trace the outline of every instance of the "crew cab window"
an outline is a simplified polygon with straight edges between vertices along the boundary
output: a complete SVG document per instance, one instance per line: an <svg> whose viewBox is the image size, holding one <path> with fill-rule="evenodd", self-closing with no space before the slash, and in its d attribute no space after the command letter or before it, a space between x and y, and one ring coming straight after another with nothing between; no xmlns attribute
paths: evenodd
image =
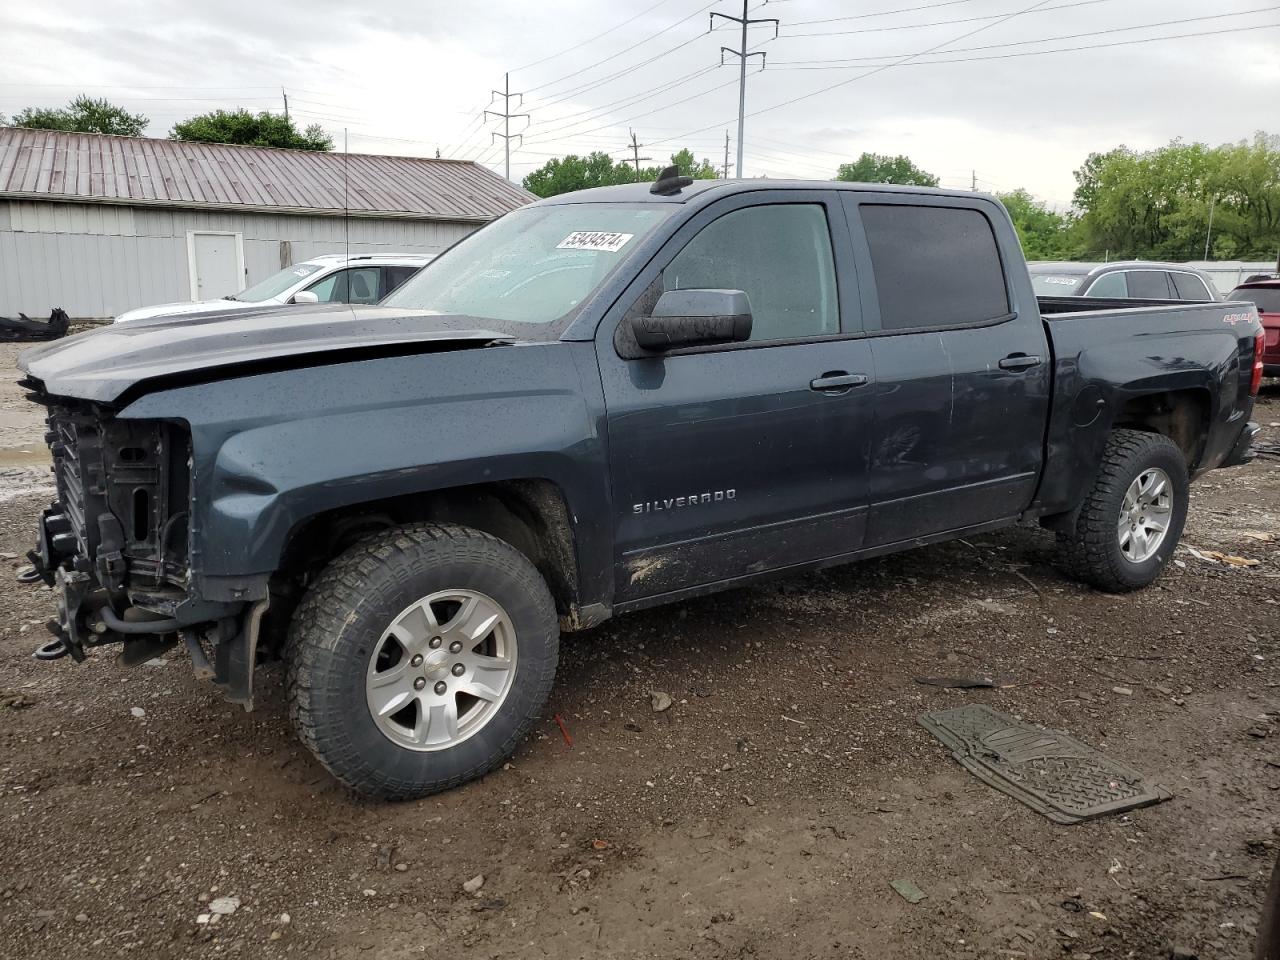
<svg viewBox="0 0 1280 960"><path fill-rule="evenodd" d="M1112 273L1104 274L1096 279L1084 295L1091 298L1126 298L1130 296L1125 272L1118 271Z"/></svg>
<svg viewBox="0 0 1280 960"><path fill-rule="evenodd" d="M379 267L364 267L356 269L342 270L330 275L308 288L310 292L315 293L321 302L370 304L378 302L379 296Z"/></svg>
<svg viewBox="0 0 1280 960"><path fill-rule="evenodd" d="M1003 270L994 233L988 219L977 210L958 207L864 204L859 209L871 256L880 310L881 328L886 331L925 327L958 326L987 322L1010 314Z"/></svg>
<svg viewBox="0 0 1280 960"><path fill-rule="evenodd" d="M1201 277L1194 274L1174 272L1170 274L1176 291L1178 299L1190 301L1209 301L1214 300Z"/></svg>
<svg viewBox="0 0 1280 960"><path fill-rule="evenodd" d="M839 315L833 254L825 210L819 204L780 204L744 208L725 214L705 227L680 251L663 272L663 289L735 289L747 293L752 312L752 342L829 335L839 333Z"/></svg>
<svg viewBox="0 0 1280 960"><path fill-rule="evenodd" d="M1136 299L1172 299L1173 295L1169 285L1167 274L1163 271L1149 270L1128 271L1127 279L1129 296Z"/></svg>

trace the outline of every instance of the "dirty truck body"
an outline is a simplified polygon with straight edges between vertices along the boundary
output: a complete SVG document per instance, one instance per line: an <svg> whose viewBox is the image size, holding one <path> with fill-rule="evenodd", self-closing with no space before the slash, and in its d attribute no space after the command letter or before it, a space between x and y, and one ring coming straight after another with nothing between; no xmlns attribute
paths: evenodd
<svg viewBox="0 0 1280 960"><path fill-rule="evenodd" d="M307 744L342 781L365 793L407 798L456 784L498 765L532 724L551 687L560 630L585 629L619 613L802 570L1035 520L1057 531L1067 572L1107 590L1135 589L1153 580L1170 558L1185 518L1188 479L1249 458L1260 330L1252 304L1036 300L1009 217L991 197L912 188L797 182L698 182L666 181L582 192L530 205L461 241L379 307L326 306L137 321L27 352L21 360L32 399L47 406L58 498L43 515L32 560L59 600L54 639L38 655L82 659L90 646L121 642L127 663L183 641L198 670L248 707L258 660L284 656L292 717Z"/></svg>

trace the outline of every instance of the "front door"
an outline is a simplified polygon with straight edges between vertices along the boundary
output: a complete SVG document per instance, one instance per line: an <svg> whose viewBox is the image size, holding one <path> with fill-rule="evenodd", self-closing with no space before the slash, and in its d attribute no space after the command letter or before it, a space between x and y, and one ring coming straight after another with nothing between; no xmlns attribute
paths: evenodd
<svg viewBox="0 0 1280 960"><path fill-rule="evenodd" d="M640 599L853 551L861 545L865 516L872 374L870 350L861 333L857 286L843 213L830 191L761 193L730 197L703 210L683 226L623 296L596 336L606 402L616 537L616 603ZM750 342L643 356L627 338L620 313L645 314L665 289L736 289L748 293L754 326Z"/></svg>
<svg viewBox="0 0 1280 960"><path fill-rule="evenodd" d="M217 300L237 293L244 289L239 235L230 233L204 233L198 232L191 235L192 279L192 300Z"/></svg>
<svg viewBox="0 0 1280 960"><path fill-rule="evenodd" d="M866 542L869 547L899 542L1015 517L1030 504L1039 478L1048 413L1051 365L1046 335L1034 303L1023 316L1016 313L1000 256L996 228L1003 230L1008 249L1017 249L1012 229L996 207L967 199L858 193L845 197L854 241L868 278L863 288L871 295L868 325L876 375L874 440L870 470L870 509Z"/></svg>

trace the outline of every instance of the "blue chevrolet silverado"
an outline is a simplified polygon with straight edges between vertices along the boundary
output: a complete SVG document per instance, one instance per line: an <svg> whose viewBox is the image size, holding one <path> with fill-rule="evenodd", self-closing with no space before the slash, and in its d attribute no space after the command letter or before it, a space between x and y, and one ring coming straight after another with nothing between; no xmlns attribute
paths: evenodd
<svg viewBox="0 0 1280 960"><path fill-rule="evenodd" d="M259 661L284 658L291 715L301 737L331 772L356 791L389 798L419 797L495 769L531 727L553 684L560 631L588 628L611 616L755 581L1031 521L1055 531L1064 571L1107 592L1143 588L1169 563L1187 516L1189 482L1211 469L1245 462L1257 426L1249 421L1261 374L1261 331L1253 304L1036 298L1008 214L982 194L825 182L691 181L669 169L658 182L573 193L523 207L461 241L377 307L324 306L137 321L30 350L21 359L31 400L46 406L57 499L41 516L30 576L53 586L58 608L39 658L83 660L93 647L115 643L128 664L183 643L197 672L249 708Z"/></svg>

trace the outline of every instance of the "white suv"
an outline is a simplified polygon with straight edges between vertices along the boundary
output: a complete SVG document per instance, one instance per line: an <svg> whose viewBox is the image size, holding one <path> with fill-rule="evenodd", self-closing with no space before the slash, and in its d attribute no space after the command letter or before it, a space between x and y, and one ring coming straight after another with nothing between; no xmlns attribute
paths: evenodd
<svg viewBox="0 0 1280 960"><path fill-rule="evenodd" d="M163 316L177 317L234 309L298 303L334 302L366 304L375 304L419 271L432 259L431 255L401 254L384 254L345 256L336 254L319 256L295 264L232 296L215 300L169 303L129 310L114 319L117 323Z"/></svg>

